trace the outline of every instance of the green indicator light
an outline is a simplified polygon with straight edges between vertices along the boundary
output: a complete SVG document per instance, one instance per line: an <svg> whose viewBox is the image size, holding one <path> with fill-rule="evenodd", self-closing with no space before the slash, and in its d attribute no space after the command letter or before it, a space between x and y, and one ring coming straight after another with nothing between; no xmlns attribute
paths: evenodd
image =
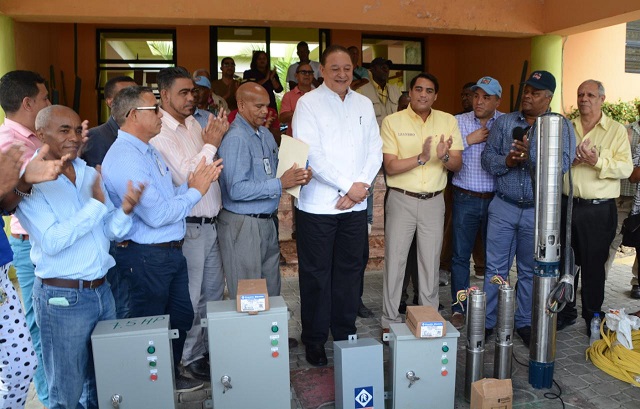
<svg viewBox="0 0 640 409"><path fill-rule="evenodd" d="M155 352L156 350L154 346L150 346L147 348L147 352L150 354L156 353Z"/></svg>
<svg viewBox="0 0 640 409"><path fill-rule="evenodd" d="M448 352L449 351L449 347L447 345L443 345L442 347L442 351L444 352Z"/></svg>
<svg viewBox="0 0 640 409"><path fill-rule="evenodd" d="M154 367L156 367L157 363L156 361L149 361L149 366Z"/></svg>
<svg viewBox="0 0 640 409"><path fill-rule="evenodd" d="M272 325L271 330L271 331L275 333L279 331L279 327L276 325Z"/></svg>
<svg viewBox="0 0 640 409"><path fill-rule="evenodd" d="M447 364L449 362L447 358L443 358L442 361L443 364Z"/></svg>
<svg viewBox="0 0 640 409"><path fill-rule="evenodd" d="M278 340L276 339L272 339L271 341L271 345L273 346L277 346L278 344Z"/></svg>

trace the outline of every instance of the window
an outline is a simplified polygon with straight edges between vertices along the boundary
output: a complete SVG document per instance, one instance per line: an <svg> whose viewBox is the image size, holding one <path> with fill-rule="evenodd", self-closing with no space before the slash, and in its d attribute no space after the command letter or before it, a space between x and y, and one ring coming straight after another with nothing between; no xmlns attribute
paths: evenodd
<svg viewBox="0 0 640 409"><path fill-rule="evenodd" d="M108 119L109 111L104 101L104 86L108 80L114 77L124 75L132 77L140 85L149 86L156 89L156 75L159 70L166 67L176 66L177 59L176 48L176 30L139 30L106 29L97 31L97 62L98 116L101 123Z"/></svg>
<svg viewBox="0 0 640 409"><path fill-rule="evenodd" d="M638 20L627 23L626 38L625 63L625 72L632 73L640 73L640 20Z"/></svg>
<svg viewBox="0 0 640 409"><path fill-rule="evenodd" d="M372 60L378 57L385 58L392 61L392 64L389 77L389 82L396 85L402 90L406 90L412 78L423 71L424 63L424 44L422 39L401 37L376 36L363 34L362 39L362 63L364 67L369 68Z"/></svg>

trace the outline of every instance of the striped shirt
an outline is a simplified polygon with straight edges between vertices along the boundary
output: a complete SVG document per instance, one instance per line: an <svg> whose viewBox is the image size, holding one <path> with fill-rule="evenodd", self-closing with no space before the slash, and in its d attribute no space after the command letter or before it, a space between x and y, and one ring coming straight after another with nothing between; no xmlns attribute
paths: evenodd
<svg viewBox="0 0 640 409"><path fill-rule="evenodd" d="M174 186L180 186L187 182L189 173L193 172L203 157L209 165L218 151L214 145L204 143L201 135L202 129L194 117L190 116L185 119L185 125L181 124L168 113L162 109L162 128L158 135L151 139L150 143L161 153L170 170ZM188 216L201 217L216 217L221 207L221 197L219 184L215 180L207 192L193 208Z"/></svg>
<svg viewBox="0 0 640 409"><path fill-rule="evenodd" d="M142 244L149 244L183 240L186 230L185 219L193 207L202 197L197 189L188 187L186 183L178 187L173 186L171 172L158 151L151 145L120 129L116 140L105 157L102 167L102 174L108 193L114 205L120 206L130 179L134 184L145 183L146 187L140 201L133 211L133 225L130 231L123 239L130 240Z"/></svg>
<svg viewBox="0 0 640 409"><path fill-rule="evenodd" d="M29 235L32 247L30 255L35 267L35 276L42 278L55 278L93 280L103 277L109 269L116 264L109 252L110 240L121 240L128 232L132 225L132 218L124 214L121 208L115 208L108 196L104 184L105 204L93 198L92 187L98 173L81 159L76 158L73 163L76 175L75 184L62 174L55 180L33 185L31 196L23 198L16 212Z"/></svg>
<svg viewBox="0 0 640 409"><path fill-rule="evenodd" d="M532 187L531 172L536 160L537 148L535 138L529 136L529 161L512 168L506 166L506 158L512 148L513 138L513 130L517 127L527 128L529 125L520 110L498 117L492 127L482 155L482 168L489 173L496 176L496 191L513 201L522 202L533 202L534 198ZM562 172L566 173L575 157L576 140L571 123L565 119L563 127L563 149ZM535 135L535 122L527 135Z"/></svg>
<svg viewBox="0 0 640 409"><path fill-rule="evenodd" d="M466 137L471 133L483 127L479 120L475 115L473 111L461 114L455 116L458 122L464 148L462 155L462 167L460 171L455 173L452 180L453 185L469 191L483 193L495 191L495 177L482 169L481 162L481 156L487 141L470 145L468 145ZM495 111L494 116L487 121L485 127L490 130L497 117L504 115L501 112Z"/></svg>

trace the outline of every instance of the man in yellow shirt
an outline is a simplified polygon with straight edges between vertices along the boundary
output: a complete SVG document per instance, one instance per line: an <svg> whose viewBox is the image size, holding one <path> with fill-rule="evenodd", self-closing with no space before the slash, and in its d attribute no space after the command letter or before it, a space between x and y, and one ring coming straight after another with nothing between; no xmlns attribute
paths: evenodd
<svg viewBox="0 0 640 409"><path fill-rule="evenodd" d="M572 165L573 189L573 202L571 246L575 254L575 264L581 268L579 275L576 275L575 288L581 278L582 317L585 319L588 335L590 335L590 323L595 313L603 315L601 311L604 298L605 274L605 264L608 257L609 247L616 233L617 223L617 212L615 200L620 194L620 179L628 178L633 169L629 140L624 126L604 115L601 108L605 98L605 91L601 81L587 80L579 86L577 94L578 107L580 115L572 121L576 138L576 157ZM578 313L573 301L558 314L558 330L574 323ZM569 185L569 176L565 173L563 187L563 207L566 207ZM563 229L565 225L564 219L562 225Z"/></svg>
<svg viewBox="0 0 640 409"><path fill-rule="evenodd" d="M410 82L410 105L406 110L387 116L382 123L381 134L383 141L383 163L387 176L388 196L385 208L385 262L383 282L383 312L381 320L383 331L387 332L391 322L402 322L398 312L407 257L413 237L417 233L419 298L420 305L429 305L438 309L438 273L440 253L442 245L444 214L444 200L441 194L447 183L447 171L457 171L461 169L463 144L457 122L452 115L431 108L436 100L439 86L436 76L422 72Z"/></svg>

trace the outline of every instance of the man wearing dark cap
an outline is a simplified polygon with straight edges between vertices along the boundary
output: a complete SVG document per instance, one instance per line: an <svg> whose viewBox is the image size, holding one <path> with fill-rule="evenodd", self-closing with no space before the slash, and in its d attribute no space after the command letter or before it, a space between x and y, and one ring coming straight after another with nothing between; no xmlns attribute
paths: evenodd
<svg viewBox="0 0 640 409"><path fill-rule="evenodd" d="M471 88L473 95L471 112L456 115L463 142L462 167L452 178L452 191L453 201L452 218L453 254L451 264L451 282L452 312L451 323L458 329L463 328L466 302L457 300L457 292L469 288L470 258L480 234L480 247L483 255L485 251L484 244L486 237L488 207L494 195L495 185L495 177L481 168L481 157L490 130L497 118L504 114L497 110L501 101L502 88L499 82L494 78L486 76L481 78Z"/></svg>
<svg viewBox="0 0 640 409"><path fill-rule="evenodd" d="M384 118L388 115L397 112L397 102L401 95L401 91L397 86L387 83L392 62L382 57L377 57L371 63L370 69L371 73L371 81L358 89L358 92L370 99L373 104L377 122L380 127Z"/></svg>
<svg viewBox="0 0 640 409"><path fill-rule="evenodd" d="M546 71L534 71L526 82L522 99L521 110L498 117L492 127L481 159L482 169L496 177L496 193L489 206L488 213L486 268L484 287L487 296L485 331L487 338L491 335L496 324L498 285L490 281L497 275L506 281L509 277L509 271L515 255L517 260L518 289L516 302L515 327L525 346L529 346L531 331L532 292L534 261L534 198L530 173L535 163L536 149L535 139L529 136L535 134L535 122L538 117L548 111L556 86L556 81L553 75ZM567 124L563 129L563 144L562 167L563 173L568 170L575 155L575 137L571 126Z"/></svg>

